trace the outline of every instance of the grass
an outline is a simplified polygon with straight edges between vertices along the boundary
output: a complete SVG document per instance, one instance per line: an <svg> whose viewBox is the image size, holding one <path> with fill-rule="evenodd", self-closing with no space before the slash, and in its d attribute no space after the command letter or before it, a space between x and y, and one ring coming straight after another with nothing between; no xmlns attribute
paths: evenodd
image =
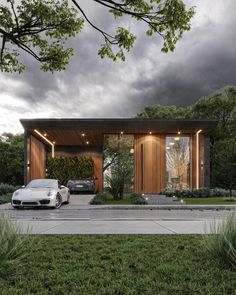
<svg viewBox="0 0 236 295"><path fill-rule="evenodd" d="M119 205L121 204L126 205L128 204L132 204L132 201L130 197L128 196L130 195L124 195L123 199L115 200L112 198L107 199L105 202L105 204Z"/></svg>
<svg viewBox="0 0 236 295"><path fill-rule="evenodd" d="M235 198L230 200L225 198L219 197L210 197L206 198L181 198L187 203L185 204L200 205L216 205L220 204L225 205L236 205L236 201ZM180 197L179 200L181 199Z"/></svg>
<svg viewBox="0 0 236 295"><path fill-rule="evenodd" d="M219 223L216 220L211 224L210 229L211 235L204 235L205 246L208 251L209 255L217 259L223 264L227 264L232 266L236 269L236 213L230 213L225 220Z"/></svg>
<svg viewBox="0 0 236 295"><path fill-rule="evenodd" d="M30 241L28 235L20 236L22 232L21 227L15 222L9 219L6 215L1 213L0 216L0 276L8 274L11 275L11 269L16 267L18 265L22 265L23 260L26 256L28 254L28 250L26 249L26 245L29 245Z"/></svg>
<svg viewBox="0 0 236 295"><path fill-rule="evenodd" d="M55 294L60 295L67 294L74 295L78 294L83 295L165 295L169 294L186 295L206 295L236 294L236 278L235 271L229 267L224 267L219 263L209 257L204 249L201 236L183 236L179 235L171 236L134 235L110 236L32 236L33 246L28 246L29 256L25 258L25 264L18 269L18 273L13 272L10 276L0 277L0 285L1 295L14 295L31 294L42 295Z"/></svg>
<svg viewBox="0 0 236 295"><path fill-rule="evenodd" d="M7 193L9 194L0 195L0 204L9 203L11 202L11 199L12 193Z"/></svg>

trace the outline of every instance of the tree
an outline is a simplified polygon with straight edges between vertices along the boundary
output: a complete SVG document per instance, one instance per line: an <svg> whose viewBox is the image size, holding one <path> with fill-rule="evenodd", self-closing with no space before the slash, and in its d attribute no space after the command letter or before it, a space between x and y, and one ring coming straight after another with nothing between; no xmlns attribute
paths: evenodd
<svg viewBox="0 0 236 295"><path fill-rule="evenodd" d="M0 137L0 183L6 183L14 185L22 185L24 182L24 141L23 134L14 135L10 133L3 133Z"/></svg>
<svg viewBox="0 0 236 295"><path fill-rule="evenodd" d="M186 119L191 117L192 115L192 111L191 107L181 108L176 108L178 107L172 105L170 106L163 105L157 104L152 104L154 105L149 105L145 107L143 111L138 113L136 117L145 118L165 119Z"/></svg>
<svg viewBox="0 0 236 295"><path fill-rule="evenodd" d="M123 198L125 186L129 187L133 185L134 161L133 153L131 151L134 145L134 139L132 135L107 135L104 139L104 164L103 169L105 181L106 181L110 191L114 198L115 199Z"/></svg>
<svg viewBox="0 0 236 295"><path fill-rule="evenodd" d="M73 48L66 48L66 41L68 37L74 36L80 32L85 21L94 29L102 35L104 41L98 53L102 58L108 57L115 61L118 59L125 60L124 50L129 51L135 43L136 36L126 28L119 26L114 34L106 31L99 27L88 17L86 12L82 7L78 0L67 1L51 0L20 0L18 5L14 0L5 0L5 4L0 4L0 36L2 43L0 57L0 70L7 72L21 72L25 69L25 65L20 61L19 57L22 52L26 52L41 63L41 69L45 71L57 71L64 70L73 52ZM147 35L151 36L155 34L159 35L163 40L162 52L173 51L177 42L182 38L184 32L190 30L190 22L194 14L194 8L187 8L182 0L90 0L101 6L113 15L116 21L121 18L130 17L147 25ZM117 47L116 52L113 47Z"/></svg>

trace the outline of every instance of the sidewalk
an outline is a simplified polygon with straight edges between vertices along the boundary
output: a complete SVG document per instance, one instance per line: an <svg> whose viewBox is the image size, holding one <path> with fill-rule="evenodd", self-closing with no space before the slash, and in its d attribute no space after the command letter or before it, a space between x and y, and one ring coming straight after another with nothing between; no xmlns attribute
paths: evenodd
<svg viewBox="0 0 236 295"><path fill-rule="evenodd" d="M24 228L24 232L28 232L31 234L51 234L98 234L96 235L105 234L203 234L209 232L209 226L212 220L181 220L131 220L97 220L83 219L79 220L75 220L41 221L23 220L18 223Z"/></svg>

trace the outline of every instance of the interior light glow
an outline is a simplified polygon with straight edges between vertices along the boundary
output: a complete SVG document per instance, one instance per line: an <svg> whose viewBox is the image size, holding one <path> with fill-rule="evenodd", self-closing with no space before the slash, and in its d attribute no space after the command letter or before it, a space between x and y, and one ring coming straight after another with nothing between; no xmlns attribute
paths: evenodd
<svg viewBox="0 0 236 295"><path fill-rule="evenodd" d="M178 135L182 134L180 133L182 132L178 131Z"/></svg>
<svg viewBox="0 0 236 295"><path fill-rule="evenodd" d="M175 137L174 140L176 141L180 140L180 137Z"/></svg>
<svg viewBox="0 0 236 295"><path fill-rule="evenodd" d="M122 131L119 133L122 135L125 133Z"/></svg>
<svg viewBox="0 0 236 295"><path fill-rule="evenodd" d="M134 149L132 147L130 150L130 154L133 154L134 153Z"/></svg>
<svg viewBox="0 0 236 295"><path fill-rule="evenodd" d="M196 134L196 189L199 189L199 133L203 132L202 131L201 129L197 131Z"/></svg>
<svg viewBox="0 0 236 295"><path fill-rule="evenodd" d="M80 134L83 136L81 137L85 137L85 133Z"/></svg>
<svg viewBox="0 0 236 295"><path fill-rule="evenodd" d="M152 133L150 130L149 132L150 136Z"/></svg>
<svg viewBox="0 0 236 295"><path fill-rule="evenodd" d="M47 135L47 133L44 133L45 138Z"/></svg>
<svg viewBox="0 0 236 295"><path fill-rule="evenodd" d="M168 146L165 148L168 150L171 148Z"/></svg>
<svg viewBox="0 0 236 295"><path fill-rule="evenodd" d="M174 143L175 142L170 142L170 146L171 144L173 147Z"/></svg>
<svg viewBox="0 0 236 295"><path fill-rule="evenodd" d="M34 129L34 132L40 136L42 138L48 143L52 146L52 158L54 158L54 143L49 140L42 134L38 131L39 130Z"/></svg>
<svg viewBox="0 0 236 295"><path fill-rule="evenodd" d="M86 144L89 145L89 141L86 141Z"/></svg>

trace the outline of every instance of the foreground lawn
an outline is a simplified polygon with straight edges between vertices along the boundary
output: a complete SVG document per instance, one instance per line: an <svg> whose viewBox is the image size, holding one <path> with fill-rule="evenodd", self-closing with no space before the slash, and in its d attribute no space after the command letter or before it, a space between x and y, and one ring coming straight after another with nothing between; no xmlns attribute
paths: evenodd
<svg viewBox="0 0 236 295"><path fill-rule="evenodd" d="M9 194L1 195L0 198L0 204L9 203L11 202L11 199L12 193L7 193Z"/></svg>
<svg viewBox="0 0 236 295"><path fill-rule="evenodd" d="M65 294L94 295L141 295L145 294L155 295L177 294L181 295L198 294L209 295L236 294L236 272L211 260L205 252L201 242L201 236L124 236L40 236L31 237L34 241L34 246L29 251L29 255L25 260L25 264L19 268L0 276L0 295L45 294L60 295Z"/></svg>
<svg viewBox="0 0 236 295"><path fill-rule="evenodd" d="M211 197L207 198L183 198L183 200L187 203L185 204L202 205L212 205L216 204L232 205L236 205L236 201L235 198L231 200L220 197Z"/></svg>

